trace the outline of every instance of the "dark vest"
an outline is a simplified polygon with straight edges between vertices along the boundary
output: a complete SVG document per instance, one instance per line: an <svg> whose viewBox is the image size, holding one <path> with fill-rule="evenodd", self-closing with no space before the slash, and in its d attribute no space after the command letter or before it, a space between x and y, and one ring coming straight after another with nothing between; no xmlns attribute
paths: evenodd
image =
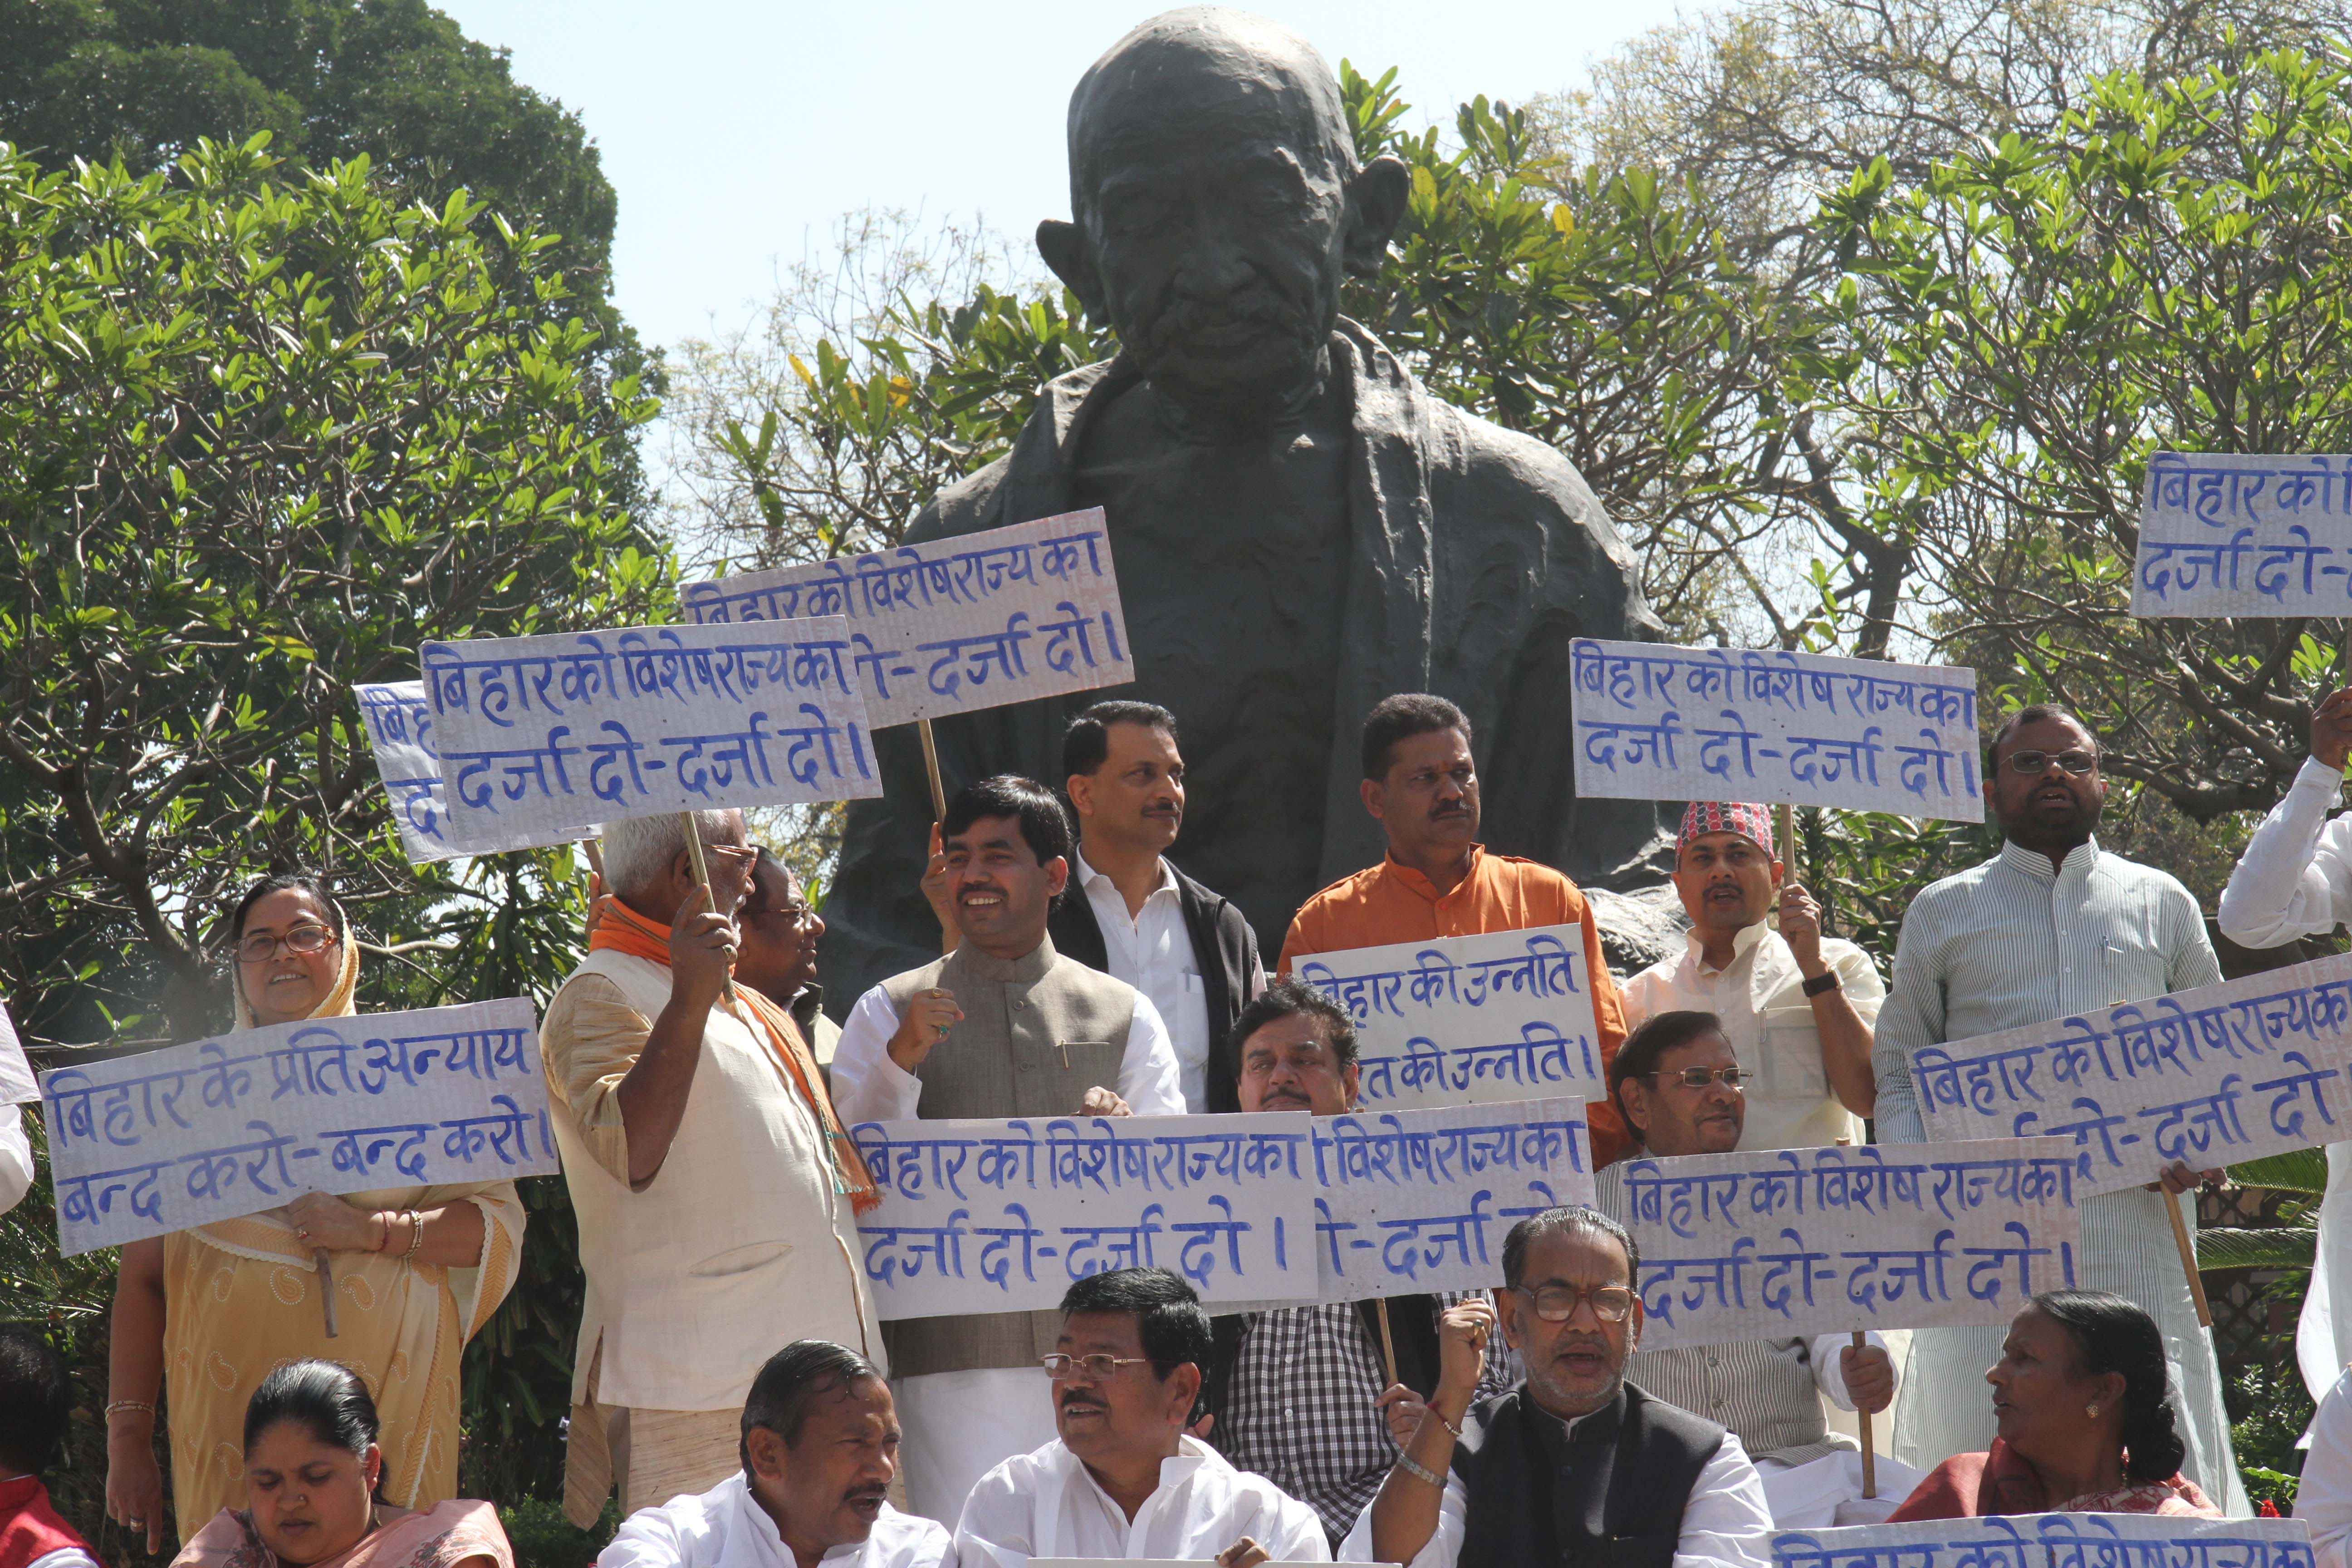
<svg viewBox="0 0 2352 1568"><path fill-rule="evenodd" d="M1726 1429L1624 1384L1615 1402L1578 1423L1571 1433L1531 1404L1524 1384L1471 1411L1452 1464L1466 1488L1465 1532L1457 1562L1463 1568L1671 1568L1687 1502L1701 1471L1723 1444Z"/></svg>

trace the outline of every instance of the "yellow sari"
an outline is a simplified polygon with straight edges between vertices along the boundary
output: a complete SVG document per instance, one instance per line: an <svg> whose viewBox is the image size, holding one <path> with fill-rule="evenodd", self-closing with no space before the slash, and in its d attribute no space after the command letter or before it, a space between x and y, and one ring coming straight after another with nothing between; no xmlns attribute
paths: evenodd
<svg viewBox="0 0 2352 1568"><path fill-rule="evenodd" d="M327 1339L312 1249L299 1241L280 1208L173 1234L164 1237L164 1355L173 1506L183 1545L222 1511L245 1506L242 1426L250 1396L270 1370L295 1360L318 1357L344 1364L364 1381L379 1410L383 1463L380 1496L396 1506L426 1510L456 1496L459 1425L459 1372L463 1348L496 1310L516 1281L526 1216L511 1180L480 1184L401 1187L345 1194L363 1210L433 1210L462 1200L475 1203L486 1219L482 1255L471 1268L443 1267L366 1253L331 1252L340 1335ZM339 984L312 1016L353 1016L359 950L346 929ZM239 1029L254 1026L240 991L236 1003Z"/></svg>

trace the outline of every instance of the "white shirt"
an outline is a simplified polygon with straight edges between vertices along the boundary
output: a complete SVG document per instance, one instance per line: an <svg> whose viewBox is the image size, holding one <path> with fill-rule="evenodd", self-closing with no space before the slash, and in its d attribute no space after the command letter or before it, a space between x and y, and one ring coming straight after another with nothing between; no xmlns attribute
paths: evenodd
<svg viewBox="0 0 2352 1568"><path fill-rule="evenodd" d="M2343 773L2315 758L2307 759L2288 791L2252 834L2221 898L2216 917L2222 934L2249 949L2277 946L2305 936L2325 934L2352 917L2352 816L2327 819L2341 793Z"/></svg>
<svg viewBox="0 0 2352 1568"><path fill-rule="evenodd" d="M1802 992L1804 977L1787 942L1760 921L1736 932L1732 962L1721 971L1706 967L1700 933L1687 931L1685 951L1636 974L1621 987L1627 1031L1664 1011L1696 1010L1717 1015L1740 1064L1759 1075L1745 1093L1746 1115L1738 1150L1829 1147L1842 1138L1865 1142L1864 1123L1837 1100L1827 1075L1811 1002ZM1874 1023L1886 991L1870 957L1853 942L1823 936L1821 954L1864 1025Z"/></svg>
<svg viewBox="0 0 2352 1568"><path fill-rule="evenodd" d="M1160 880L1135 918L1129 915L1125 896L1107 875L1091 867L1081 847L1073 853L1076 879L1084 892L1105 942L1108 972L1149 997L1169 1030L1180 1068L1182 1095L1190 1112L1205 1111L1205 1069L1212 1038L1202 977L1183 914L1175 875L1163 858L1160 862Z"/></svg>
<svg viewBox="0 0 2352 1568"><path fill-rule="evenodd" d="M1727 1432L1720 1447L1698 1474L1685 1509L1672 1568L1769 1568L1773 1524L1760 1477L1735 1433ZM1436 1530L1408 1568L1454 1568L1465 1531L1466 1487L1458 1472L1449 1473ZM1360 1513L1337 1555L1341 1562L1373 1563L1371 1517L1377 1500ZM1581 1417L1566 1423L1571 1433Z"/></svg>
<svg viewBox="0 0 2352 1568"><path fill-rule="evenodd" d="M1244 1536L1254 1539L1276 1562L1329 1562L1331 1557L1320 1521L1309 1506L1287 1496L1263 1477L1235 1470L1214 1449L1189 1436L1181 1436L1177 1454L1162 1460L1160 1485L1130 1521L1060 1440L1003 1462L981 1479L965 1505L954 1538L960 1562L975 1568L1022 1568L1033 1557L1206 1562Z"/></svg>
<svg viewBox="0 0 2352 1568"><path fill-rule="evenodd" d="M37 1082L5 1010L0 1008L0 1215L8 1212L27 1194L34 1177L34 1161L19 1103L38 1100Z"/></svg>
<svg viewBox="0 0 2352 1568"><path fill-rule="evenodd" d="M596 1560L597 1568L795 1568L796 1556L782 1542L774 1521L752 1495L744 1472L738 1470L720 1485L700 1495L680 1495L661 1507L643 1509L628 1517ZM821 1562L843 1568L957 1568L950 1534L936 1521L898 1512L886 1503L864 1543L836 1546L825 1552Z"/></svg>
<svg viewBox="0 0 2352 1568"><path fill-rule="evenodd" d="M2352 1372L2346 1372L2322 1399L2312 1424L2309 1447L2291 1516L2309 1522L2316 1568L2352 1568Z"/></svg>
<svg viewBox="0 0 2352 1568"><path fill-rule="evenodd" d="M831 1070L831 1089L836 1112L845 1123L916 1120L923 1081L890 1058L887 1046L898 1026L898 1015L880 984L862 994L842 1029ZM1121 1064L1118 1092L1137 1116L1184 1114L1186 1110L1177 1058L1160 1016L1149 996L1138 988ZM1073 1104L1067 1113L1076 1115L1080 1108Z"/></svg>

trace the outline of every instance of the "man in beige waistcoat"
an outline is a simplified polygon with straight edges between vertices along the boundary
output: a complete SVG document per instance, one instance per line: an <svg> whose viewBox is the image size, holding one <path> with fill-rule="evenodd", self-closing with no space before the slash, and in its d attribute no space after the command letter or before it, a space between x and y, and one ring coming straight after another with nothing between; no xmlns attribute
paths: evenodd
<svg viewBox="0 0 2352 1568"><path fill-rule="evenodd" d="M740 812L694 813L712 885L699 887L679 816L631 818L606 825L603 858L611 892L599 902L586 958L551 1000L541 1034L554 1130L575 1212L586 1288L572 1399L564 1511L582 1529L593 1524L616 1480L625 1513L713 1488L740 1468L740 1415L755 1376L780 1340L819 1337L883 1357L854 1243L854 1206L873 1191L845 1139L829 1138L817 1067L787 1014L726 983L740 939L731 916L743 898L752 864Z"/></svg>
<svg viewBox="0 0 2352 1568"><path fill-rule="evenodd" d="M845 1121L1184 1113L1179 1063L1163 1022L1149 998L1125 983L1056 952L1046 932L1048 910L1069 879L1069 824L1053 793L1027 778L1002 774L966 786L949 803L941 826L947 898L959 941L954 953L867 990L845 1021L832 1067L835 1099ZM975 1482L1000 1463L1055 1440L1051 1402L1044 1396L1043 1358L1056 1352L1060 1317L1052 1310L919 1319L887 1325L910 1510L952 1526Z"/></svg>

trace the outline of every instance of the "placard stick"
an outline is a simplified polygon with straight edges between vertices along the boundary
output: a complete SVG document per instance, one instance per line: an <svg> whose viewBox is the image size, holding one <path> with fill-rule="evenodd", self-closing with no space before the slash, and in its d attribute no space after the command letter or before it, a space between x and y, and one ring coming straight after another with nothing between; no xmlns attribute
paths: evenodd
<svg viewBox="0 0 2352 1568"><path fill-rule="evenodd" d="M1785 866L1787 876L1793 877L1797 869L1797 860L1793 833L1793 806L1788 804L1781 804L1775 807L1774 829L1780 858Z"/></svg>
<svg viewBox="0 0 2352 1568"><path fill-rule="evenodd" d="M1857 1429L1861 1448L1864 1498L1875 1500L1876 1496L1874 1453L1872 1415L1857 1408ZM1852 1332L1852 1347L1858 1351L1868 1348L1864 1331L1856 1330ZM1835 1141L1839 1146L1851 1146L1852 1137L1841 1137ZM1784 826L1775 831L1787 831ZM1780 809L1785 813L1790 809L1784 806Z"/></svg>
<svg viewBox="0 0 2352 1568"><path fill-rule="evenodd" d="M1381 1346L1386 1373L1386 1386L1394 1387L1399 1382L1396 1359L1386 1300L1382 1298L1375 1300L1376 1315L1381 1337Z"/></svg>
<svg viewBox="0 0 2352 1568"><path fill-rule="evenodd" d="M2209 1330L2214 1325L2196 1258L2193 1240L2182 1217L2177 1197L2158 1191L2166 1207L2200 1327Z"/></svg>
<svg viewBox="0 0 2352 1568"><path fill-rule="evenodd" d="M330 1338L338 1337L338 1331L334 1297L335 1285L331 1267L330 1255L326 1248L314 1248L315 1270L320 1287L325 1336Z"/></svg>
<svg viewBox="0 0 2352 1568"><path fill-rule="evenodd" d="M679 815L697 883L708 893L711 887L704 847L701 844L693 812L686 812ZM735 1003L735 994L730 973L723 986L724 998L731 1012Z"/></svg>
<svg viewBox="0 0 2352 1568"><path fill-rule="evenodd" d="M601 884L604 878L604 866L601 854L601 840L594 838L589 838L579 841L593 874Z"/></svg>
<svg viewBox="0 0 2352 1568"><path fill-rule="evenodd" d="M942 778L940 767L932 725L929 719L917 720L919 734L924 757L934 810L935 820L944 820L945 802Z"/></svg>

